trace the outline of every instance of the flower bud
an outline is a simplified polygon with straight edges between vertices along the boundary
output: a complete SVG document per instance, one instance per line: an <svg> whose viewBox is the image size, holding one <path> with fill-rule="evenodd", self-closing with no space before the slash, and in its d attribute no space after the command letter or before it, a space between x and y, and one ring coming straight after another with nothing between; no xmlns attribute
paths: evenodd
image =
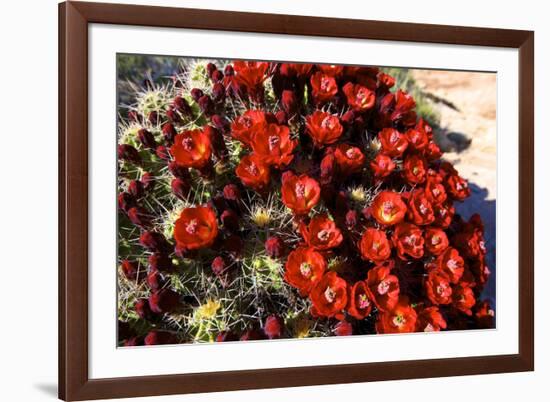
<svg viewBox="0 0 550 402"><path fill-rule="evenodd" d="M199 108L200 108L202 112L206 115L211 115L213 111L214 107L214 105L211 98L207 95L203 95L198 101Z"/></svg>
<svg viewBox="0 0 550 402"><path fill-rule="evenodd" d="M224 186L223 191L223 197L228 201L232 201L236 202L241 200L241 194L238 186L234 184L228 184Z"/></svg>
<svg viewBox="0 0 550 402"><path fill-rule="evenodd" d="M139 338L137 337L133 337L126 339L123 341L123 345L124 347L128 347L139 346L141 343Z"/></svg>
<svg viewBox="0 0 550 402"><path fill-rule="evenodd" d="M176 110L183 115L191 115L191 109L186 99L180 96L176 96L173 101L173 106L175 110Z"/></svg>
<svg viewBox="0 0 550 402"><path fill-rule="evenodd" d="M150 173L146 172L142 174L141 180L142 184L143 182L144 190L149 191L151 191L155 186L155 180L153 176Z"/></svg>
<svg viewBox="0 0 550 402"><path fill-rule="evenodd" d="M153 292L148 299L150 308L152 312L157 313L170 313L174 311L179 304L180 300L180 295L172 290L164 288L160 290Z"/></svg>
<svg viewBox="0 0 550 402"><path fill-rule="evenodd" d="M154 111L151 111L148 116L148 120L151 124L155 125L158 124L159 119L158 112Z"/></svg>
<svg viewBox="0 0 550 402"><path fill-rule="evenodd" d="M201 89L197 88L193 88L190 92L192 98L196 103L203 95L204 97L204 93Z"/></svg>
<svg viewBox="0 0 550 402"><path fill-rule="evenodd" d="M140 164L141 162L141 158L137 149L132 146L133 145L125 144L120 144L117 149L118 153L118 158L125 161L134 163L135 164Z"/></svg>
<svg viewBox="0 0 550 402"><path fill-rule="evenodd" d="M222 212L220 219L225 229L226 229L232 232L237 232L239 229L239 217L233 210L227 209Z"/></svg>
<svg viewBox="0 0 550 402"><path fill-rule="evenodd" d="M288 117L286 112L282 110L279 110L275 115L277 122L277 124L282 125L286 125L288 122Z"/></svg>
<svg viewBox="0 0 550 402"><path fill-rule="evenodd" d="M170 121L174 123L180 123L181 121L181 119L179 115L174 109L170 108L168 108L168 110L166 112L166 116L168 119Z"/></svg>
<svg viewBox="0 0 550 402"><path fill-rule="evenodd" d="M188 169L177 164L176 161L173 161L168 164L168 168L172 175L179 178L184 179L184 180L189 178L189 174Z"/></svg>
<svg viewBox="0 0 550 402"><path fill-rule="evenodd" d="M348 210L345 216L345 223L347 228L351 229L356 227L357 226L359 217L357 211L353 210Z"/></svg>
<svg viewBox="0 0 550 402"><path fill-rule="evenodd" d="M236 235L232 235L224 239L222 246L223 250L236 255L240 255L244 246L241 237Z"/></svg>
<svg viewBox="0 0 550 402"><path fill-rule="evenodd" d="M229 64L225 66L224 71L224 75L227 76L233 76L234 74L234 70L232 65L230 64Z"/></svg>
<svg viewBox="0 0 550 402"><path fill-rule="evenodd" d="M163 331L153 330L146 335L144 339L144 345L157 345L172 344L177 343L177 337L173 334L167 331Z"/></svg>
<svg viewBox="0 0 550 402"><path fill-rule="evenodd" d="M156 291L160 289L164 286L165 282L165 281L162 275L159 271L151 271L147 276L147 283L152 290Z"/></svg>
<svg viewBox="0 0 550 402"><path fill-rule="evenodd" d="M141 270L138 262L137 261L123 260L121 263L121 270L124 275L128 280L133 281L142 281L145 271Z"/></svg>
<svg viewBox="0 0 550 402"><path fill-rule="evenodd" d="M151 149L155 149L157 145L154 137L152 133L149 131L145 129L140 129L138 132L138 139L142 145L146 148Z"/></svg>
<svg viewBox="0 0 550 402"><path fill-rule="evenodd" d="M217 71L214 71L211 77L212 81L218 83L224 79L224 74L219 70L215 70Z"/></svg>
<svg viewBox="0 0 550 402"><path fill-rule="evenodd" d="M165 252L170 250L170 245L167 241L165 237L160 233L151 231L144 231L140 236L139 240L140 244L148 250L154 252Z"/></svg>
<svg viewBox="0 0 550 402"><path fill-rule="evenodd" d="M127 213L128 217L133 224L140 227L144 228L150 226L151 222L151 217L147 210L141 207L137 206L138 207L133 207L129 209Z"/></svg>
<svg viewBox="0 0 550 402"><path fill-rule="evenodd" d="M351 110L347 111L349 112L344 113L344 114L341 118L341 122L346 126L350 126L352 125L354 120L355 120L355 113Z"/></svg>
<svg viewBox="0 0 550 402"><path fill-rule="evenodd" d="M217 66L213 63L208 63L206 67L207 73L209 77L212 77L212 75L216 70L217 72Z"/></svg>
<svg viewBox="0 0 550 402"><path fill-rule="evenodd" d="M225 99L225 88L222 84L218 82L213 85L212 90L212 100L216 103L220 103L224 101Z"/></svg>
<svg viewBox="0 0 550 402"><path fill-rule="evenodd" d="M280 338L283 332L284 328L284 322L281 317L274 315L270 315L266 320L263 330L266 336L270 339L275 339Z"/></svg>
<svg viewBox="0 0 550 402"><path fill-rule="evenodd" d="M128 210L136 205L136 201L135 199L130 193L126 192L123 192L118 195L118 204L119 208L126 212L128 212Z"/></svg>
<svg viewBox="0 0 550 402"><path fill-rule="evenodd" d="M298 109L299 105L298 100L294 91L290 90L283 90L281 98L281 104L282 108L287 114L287 115L291 116L295 115Z"/></svg>
<svg viewBox="0 0 550 402"><path fill-rule="evenodd" d="M136 111L132 110L128 112L128 120L131 122L138 122L140 121L140 117L138 113Z"/></svg>
<svg viewBox="0 0 550 402"><path fill-rule="evenodd" d="M266 241L264 245L267 255L273 258L279 258L283 256L286 248L285 244L281 238L277 236L270 236Z"/></svg>
<svg viewBox="0 0 550 402"><path fill-rule="evenodd" d="M216 128L224 133L228 132L229 131L230 125L228 120L224 117L220 115L216 114L217 115L212 115L210 119L212 123Z"/></svg>
<svg viewBox="0 0 550 402"><path fill-rule="evenodd" d="M266 338L265 334L261 331L258 329L249 329L242 335L240 339L241 341L256 340L262 340Z"/></svg>
<svg viewBox="0 0 550 402"><path fill-rule="evenodd" d="M180 199L184 201L187 197L191 188L187 180L182 180L181 178L175 177L171 182L171 189L174 195Z"/></svg>
<svg viewBox="0 0 550 402"><path fill-rule="evenodd" d="M128 192L137 199L141 198L144 194L145 191L144 186L142 182L138 180L133 180L129 183L128 188Z"/></svg>
<svg viewBox="0 0 550 402"><path fill-rule="evenodd" d="M353 334L353 329L352 324L346 321L341 321L334 327L333 332L338 336L348 336Z"/></svg>
<svg viewBox="0 0 550 402"><path fill-rule="evenodd" d="M156 271L171 272L175 269L171 258L167 255L163 253L156 252L148 257L149 266L151 270Z"/></svg>
<svg viewBox="0 0 550 402"><path fill-rule="evenodd" d="M134 309L136 313L141 319L150 320L153 316L154 315L150 308L149 303L147 299L138 299L134 305Z"/></svg>
<svg viewBox="0 0 550 402"><path fill-rule="evenodd" d="M167 161L171 159L171 154L170 156L169 148L163 145L158 145L155 152L158 157L163 160L167 160Z"/></svg>
<svg viewBox="0 0 550 402"><path fill-rule="evenodd" d="M162 132L164 137L167 142L171 144L174 140L177 133L174 127L171 123L165 123L162 127Z"/></svg>
<svg viewBox="0 0 550 402"><path fill-rule="evenodd" d="M216 256L212 262L211 266L213 273L217 276L219 276L225 273L228 267L226 262L223 257L219 256Z"/></svg>

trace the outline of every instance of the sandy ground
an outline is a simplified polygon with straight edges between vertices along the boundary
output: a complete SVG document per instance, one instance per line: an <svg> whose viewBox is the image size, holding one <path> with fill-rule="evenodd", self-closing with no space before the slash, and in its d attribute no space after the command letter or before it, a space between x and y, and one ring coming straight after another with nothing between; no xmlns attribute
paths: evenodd
<svg viewBox="0 0 550 402"><path fill-rule="evenodd" d="M495 290L495 243L497 159L496 150L496 74L446 71L415 70L411 71L418 84L424 91L432 95L441 116L441 129L437 134L437 138L443 148L455 150L445 153L444 158L450 161L464 178L468 179L473 194L464 203L457 205L457 211L467 219L476 212L481 215L485 224L485 234L488 251L487 263L493 273L492 278L485 291L485 296L494 300ZM458 152L463 147L467 147Z"/></svg>

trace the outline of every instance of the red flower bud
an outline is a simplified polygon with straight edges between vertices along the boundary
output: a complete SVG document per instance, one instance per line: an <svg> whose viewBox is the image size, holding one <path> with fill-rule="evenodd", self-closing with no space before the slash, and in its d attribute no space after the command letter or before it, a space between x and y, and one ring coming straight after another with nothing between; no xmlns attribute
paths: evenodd
<svg viewBox="0 0 550 402"><path fill-rule="evenodd" d="M167 254L161 253L156 252L149 256L148 259L149 265L151 270L158 271L170 272L174 270L174 266L171 259Z"/></svg>
<svg viewBox="0 0 550 402"><path fill-rule="evenodd" d="M232 65L230 64L229 64L225 66L224 71L224 75L227 76L233 76L234 74L234 70Z"/></svg>
<svg viewBox="0 0 550 402"><path fill-rule="evenodd" d="M139 207L133 207L129 209L127 213L128 217L133 224L140 227L144 228L150 226L151 222L151 217L148 211L143 208L138 206Z"/></svg>
<svg viewBox="0 0 550 402"><path fill-rule="evenodd" d="M213 115L212 115L210 119L212 123L216 128L224 133L225 133L229 130L230 124L228 120L223 116L217 114Z"/></svg>
<svg viewBox="0 0 550 402"><path fill-rule="evenodd" d="M242 251L244 245L242 240L240 236L235 235L231 235L224 239L222 246L223 250L236 255L240 255Z"/></svg>
<svg viewBox="0 0 550 402"><path fill-rule="evenodd" d="M176 96L173 101L173 107L179 112L184 115L190 115L191 113L191 109L186 99L180 96Z"/></svg>
<svg viewBox="0 0 550 402"><path fill-rule="evenodd" d="M141 299L137 300L134 306L134 311L135 309L136 313L141 319L150 320L153 316L154 315L150 307L147 299Z"/></svg>
<svg viewBox="0 0 550 402"><path fill-rule="evenodd" d="M199 102L198 101L202 96L204 96L204 92L200 89L196 88L193 88L190 92L191 96L195 102Z"/></svg>
<svg viewBox="0 0 550 402"><path fill-rule="evenodd" d="M179 123L181 122L181 119L179 115L174 109L170 108L168 108L168 110L166 112L166 116L170 122Z"/></svg>
<svg viewBox="0 0 550 402"><path fill-rule="evenodd" d="M231 201L239 201L241 198L241 194L238 186L234 184L227 184L223 189L223 195L226 200Z"/></svg>
<svg viewBox="0 0 550 402"><path fill-rule="evenodd" d="M189 174L188 169L180 165L175 161L173 161L168 164L168 168L169 170L172 174L173 175L178 178L184 179L184 180L189 178Z"/></svg>
<svg viewBox="0 0 550 402"><path fill-rule="evenodd" d="M356 227L358 223L359 217L357 211L353 210L348 210L345 216L345 222L346 226L348 229L352 229Z"/></svg>
<svg viewBox="0 0 550 402"><path fill-rule="evenodd" d="M146 172L142 174L141 181L144 187L144 190L149 191L150 191L154 188L155 184L155 180L153 176L150 173Z"/></svg>
<svg viewBox="0 0 550 402"><path fill-rule="evenodd" d="M207 73L209 77L212 77L212 75L217 69L216 65L213 63L208 63L206 67Z"/></svg>
<svg viewBox="0 0 550 402"><path fill-rule="evenodd" d="M160 289L164 286L165 282L165 281L162 275L159 271L151 271L147 276L147 283L152 290L156 291Z"/></svg>
<svg viewBox="0 0 550 402"><path fill-rule="evenodd" d="M137 149L132 146L133 145L125 144L120 144L117 149L118 157L119 159L136 164L140 164L141 162L141 158Z"/></svg>
<svg viewBox="0 0 550 402"><path fill-rule="evenodd" d="M212 100L216 103L222 103L225 99L225 92L226 92L225 88L222 84L218 82L213 85L212 90Z"/></svg>
<svg viewBox="0 0 550 402"><path fill-rule="evenodd" d="M155 153L160 159L167 160L167 161L171 159L171 156L169 152L169 148L163 145L159 145L156 149Z"/></svg>
<svg viewBox="0 0 550 402"><path fill-rule="evenodd" d="M286 247L284 241L280 237L276 236L270 236L266 241L264 245L267 255L273 258L281 258L285 253Z"/></svg>
<svg viewBox="0 0 550 402"><path fill-rule="evenodd" d="M283 332L284 328L284 322L281 317L274 315L270 315L266 320L263 330L266 336L270 339L275 339L280 338Z"/></svg>
<svg viewBox="0 0 550 402"><path fill-rule="evenodd" d="M213 273L217 276L219 276L225 273L228 267L226 262L224 258L220 256L216 256L212 262L211 266Z"/></svg>
<svg viewBox="0 0 550 402"><path fill-rule="evenodd" d="M161 252L170 250L170 245L167 241L165 237L160 233L151 231L144 231L140 236L139 241L141 245L150 251L157 252L155 251Z"/></svg>
<svg viewBox="0 0 550 402"><path fill-rule="evenodd" d="M221 331L216 337L216 342L222 342L237 341L238 339L237 335L230 331Z"/></svg>
<svg viewBox="0 0 550 402"><path fill-rule="evenodd" d="M122 272L127 279L133 281L140 281L143 279L145 272L140 266L140 265L137 261L123 260L121 264L121 268Z"/></svg>
<svg viewBox="0 0 550 402"><path fill-rule="evenodd" d="M161 331L153 330L147 334L144 340L144 345L155 345L172 344L177 343L177 339L175 335L171 333L165 331Z"/></svg>
<svg viewBox="0 0 550 402"><path fill-rule="evenodd" d="M212 81L218 83L224 79L224 75L221 71L217 70L215 71L214 71L211 77Z"/></svg>
<svg viewBox="0 0 550 402"><path fill-rule="evenodd" d="M180 300L180 295L172 290L164 288L166 289L159 290L152 293L148 300L151 310L155 313L170 313L174 311L179 304Z"/></svg>
<svg viewBox="0 0 550 402"><path fill-rule="evenodd" d="M265 334L261 331L257 329L249 329L242 335L240 339L241 341L258 340L262 340L266 338Z"/></svg>
<svg viewBox="0 0 550 402"><path fill-rule="evenodd" d="M233 210L227 209L225 210L224 210L220 217L221 222L224 226L224 228L232 232L237 232L239 229L239 217Z"/></svg>
<svg viewBox="0 0 550 402"><path fill-rule="evenodd" d="M136 201L134 197L130 194L127 192L123 192L118 195L118 204L119 208L126 212L128 212L128 210L136 205Z"/></svg>
<svg viewBox="0 0 550 402"><path fill-rule="evenodd" d="M287 112L286 114L283 110L279 110L275 115L276 121L277 119L277 124L281 125L285 125L288 123L288 119Z"/></svg>
<svg viewBox="0 0 550 402"><path fill-rule="evenodd" d="M203 96L199 98L198 103L201 110L205 115L209 115L213 114L214 104L211 98L207 95L203 95Z"/></svg>
<svg viewBox="0 0 550 402"><path fill-rule="evenodd" d="M183 180L179 178L175 177L171 182L171 188L173 193L180 199L184 200L186 199L188 195L190 190L190 186L187 180Z"/></svg>
<svg viewBox="0 0 550 402"><path fill-rule="evenodd" d="M129 183L128 188L128 192L133 196L138 199L142 197L144 194L144 186L142 182L138 180L133 180Z"/></svg>
<svg viewBox="0 0 550 402"><path fill-rule="evenodd" d="M158 124L159 118L158 113L155 111L151 111L148 116L148 119L150 123L154 125Z"/></svg>
<svg viewBox="0 0 550 402"><path fill-rule="evenodd" d="M140 142L145 148L151 149L155 150L157 145L153 135L151 132L145 129L140 129L138 132L138 138Z"/></svg>
<svg viewBox="0 0 550 402"><path fill-rule="evenodd" d="M334 328L333 332L334 331L335 335L340 336L348 336L353 334L353 329L352 324L347 321L339 321Z"/></svg>

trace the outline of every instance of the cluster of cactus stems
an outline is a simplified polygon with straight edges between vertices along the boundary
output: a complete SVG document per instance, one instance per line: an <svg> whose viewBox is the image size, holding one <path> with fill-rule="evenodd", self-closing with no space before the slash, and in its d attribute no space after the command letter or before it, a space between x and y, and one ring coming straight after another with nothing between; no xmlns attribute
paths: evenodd
<svg viewBox="0 0 550 402"><path fill-rule="evenodd" d="M453 201L464 201L469 194L466 182L445 162L431 136L431 128L414 113L414 100L403 91L395 91L392 77L377 68L300 64L181 59L179 71L161 83L146 78L141 85L129 83L131 103L119 105L118 142L118 344L124 346L308 337L449 329L485 328L493 325L494 310L478 299L489 272L485 264L481 221L475 216L467 222L453 212ZM449 195L443 203L418 194L435 188ZM444 236L447 247L437 248L434 239ZM461 275L452 270L458 261Z"/></svg>

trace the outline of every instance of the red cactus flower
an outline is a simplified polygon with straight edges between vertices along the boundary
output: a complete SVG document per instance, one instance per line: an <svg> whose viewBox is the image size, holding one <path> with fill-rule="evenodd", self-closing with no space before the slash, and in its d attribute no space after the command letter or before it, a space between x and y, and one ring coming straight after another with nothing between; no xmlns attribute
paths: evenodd
<svg viewBox="0 0 550 402"><path fill-rule="evenodd" d="M290 172L288 174L283 176L281 190L283 203L296 214L301 215L305 215L319 202L320 196L320 187L317 181L306 175L297 176Z"/></svg>
<svg viewBox="0 0 550 402"><path fill-rule="evenodd" d="M394 275L390 274L393 264L385 264L383 265L379 265L369 270L366 283L367 283L369 297L375 304L379 310L384 311L393 309L398 300L400 290L398 278Z"/></svg>
<svg viewBox="0 0 550 402"><path fill-rule="evenodd" d="M291 252L288 257L285 267L285 280L292 286L298 289L302 296L308 295L312 288L321 278L326 269L327 265L323 256L312 248L307 248L301 247Z"/></svg>
<svg viewBox="0 0 550 402"><path fill-rule="evenodd" d="M425 243L425 249L433 255L439 255L445 251L449 245L449 241L447 236L445 232L439 228L431 227L426 228L424 233Z"/></svg>
<svg viewBox="0 0 550 402"><path fill-rule="evenodd" d="M413 307L409 304L408 298L405 296L400 296L396 305L389 311L381 312L376 323L376 329L379 334L392 333L401 333L414 332L416 327L417 314Z"/></svg>
<svg viewBox="0 0 550 402"><path fill-rule="evenodd" d="M421 156L417 154L411 154L406 157L403 164L403 177L408 183L413 185L422 183L426 180L427 166L426 160Z"/></svg>
<svg viewBox="0 0 550 402"><path fill-rule="evenodd" d="M336 164L340 173L344 175L344 176L359 172L362 168L365 162L365 156L358 147L356 147L346 144L338 144L334 152Z"/></svg>
<svg viewBox="0 0 550 402"><path fill-rule="evenodd" d="M281 317L274 315L270 315L266 320L264 325L263 330L266 336L270 339L276 339L281 337L283 333L284 329L284 321Z"/></svg>
<svg viewBox="0 0 550 402"><path fill-rule="evenodd" d="M432 332L447 328L447 324L441 313L437 307L433 306L422 309L417 315L416 330L418 332Z"/></svg>
<svg viewBox="0 0 550 402"><path fill-rule="evenodd" d="M382 72L380 72L377 77L378 81L378 85L379 87L383 87L388 89L393 87L395 84L395 79L391 76Z"/></svg>
<svg viewBox="0 0 550 402"><path fill-rule="evenodd" d="M215 213L210 207L199 206L184 209L181 214L179 219L175 222L174 235L177 246L186 250L192 250L209 247L214 243L218 233L218 227Z"/></svg>
<svg viewBox="0 0 550 402"><path fill-rule="evenodd" d="M383 262L389 258L391 253L391 247L384 231L373 228L367 228L363 234L359 243L359 249L362 257L367 260L377 263Z"/></svg>
<svg viewBox="0 0 550 402"><path fill-rule="evenodd" d="M348 309L347 310L350 315L359 320L361 320L368 316L371 312L373 304L369 298L368 289L367 284L363 281L359 281L354 284L350 291L349 302Z"/></svg>
<svg viewBox="0 0 550 402"><path fill-rule="evenodd" d="M475 295L472 289L464 284L460 283L453 288L452 299L452 305L458 310L470 316L472 315L472 308L476 303Z"/></svg>
<svg viewBox="0 0 550 402"><path fill-rule="evenodd" d="M294 157L292 153L297 144L297 140L292 140L290 136L290 132L288 127L275 124L268 124L265 130L259 131L256 133L252 141L251 146L253 150L266 164L275 166L279 168L286 166L291 162Z"/></svg>
<svg viewBox="0 0 550 402"><path fill-rule="evenodd" d="M447 195L445 188L441 183L441 179L439 175L433 176L428 176L425 187L425 194L431 204L435 205L439 205L446 201Z"/></svg>
<svg viewBox="0 0 550 402"><path fill-rule="evenodd" d="M331 76L325 74L321 72L317 72L311 76L310 81L312 90L312 94L314 99L317 103L322 103L330 101L338 92L338 87L335 79Z"/></svg>
<svg viewBox="0 0 550 402"><path fill-rule="evenodd" d="M265 113L260 110L248 110L234 120L231 126L231 136L249 147L256 133L265 130L266 125L267 125Z"/></svg>
<svg viewBox="0 0 550 402"><path fill-rule="evenodd" d="M300 226L300 231L307 245L317 250L328 250L339 246L343 239L342 233L338 228L333 220L329 219L326 214L313 216L308 225L302 223Z"/></svg>
<svg viewBox="0 0 550 402"><path fill-rule="evenodd" d="M443 305L450 304L452 300L452 289L450 284L448 275L442 271L438 269L432 269L429 273L424 285L427 297L430 302L436 305L443 304Z"/></svg>
<svg viewBox="0 0 550 402"><path fill-rule="evenodd" d="M345 280L339 277L336 272L328 272L322 277L320 281L316 283L310 293L310 298L312 302L312 314L318 316L343 318L342 311L346 308L348 300L347 284Z"/></svg>
<svg viewBox="0 0 550 402"><path fill-rule="evenodd" d="M240 179L244 185L252 188L258 191L261 191L266 188L270 181L270 169L264 162L263 158L255 154L251 154L243 157L240 162L235 171L236 174Z"/></svg>
<svg viewBox="0 0 550 402"><path fill-rule="evenodd" d="M329 113L317 110L310 115L306 117L306 130L316 146L321 147L324 145L332 144L337 141L344 131L338 117Z"/></svg>
<svg viewBox="0 0 550 402"><path fill-rule="evenodd" d="M393 157L397 157L401 156L408 146L408 142L406 136L401 133L397 130L393 128L385 128L378 133L378 138L381 144L382 152L387 155Z"/></svg>
<svg viewBox="0 0 550 402"><path fill-rule="evenodd" d="M417 259L421 258L424 254L424 239L422 235L422 231L416 225L409 223L403 222L396 225L392 238L392 240L397 250L399 258L406 260L410 257Z"/></svg>
<svg viewBox="0 0 550 402"><path fill-rule="evenodd" d="M452 196L455 200L462 201L470 196L471 191L466 180L455 174L451 174L446 178L445 183L448 194Z"/></svg>
<svg viewBox="0 0 550 402"><path fill-rule="evenodd" d="M409 148L419 151L424 150L428 145L429 140L428 136L423 128L419 127L420 128L416 128L407 130L405 134L407 138L409 144Z"/></svg>
<svg viewBox="0 0 550 402"><path fill-rule="evenodd" d="M383 225L393 225L402 221L405 217L407 211L407 207L398 193L386 190L381 192L376 196L371 205L371 212L376 221Z"/></svg>
<svg viewBox="0 0 550 402"><path fill-rule="evenodd" d="M183 167L201 169L205 167L210 161L212 150L209 136L207 135L201 130L193 130L185 131L177 135L170 150L177 164Z"/></svg>
<svg viewBox="0 0 550 402"><path fill-rule="evenodd" d="M451 282L454 284L458 283L464 272L464 261L456 249L449 247L436 259L436 264L439 269L444 272L449 276Z"/></svg>
<svg viewBox="0 0 550 402"><path fill-rule="evenodd" d="M388 176L392 173L396 166L391 157L380 153L371 161L370 166L373 173L376 178L383 178Z"/></svg>
<svg viewBox="0 0 550 402"><path fill-rule="evenodd" d="M417 189L410 194L408 204L408 219L417 225L427 225L432 223L435 219L433 208L427 197L422 189Z"/></svg>
<svg viewBox="0 0 550 402"><path fill-rule="evenodd" d="M342 75L344 71L344 66L331 64L320 64L316 67L325 74L334 77L338 77Z"/></svg>
<svg viewBox="0 0 550 402"><path fill-rule="evenodd" d="M376 101L376 97L373 91L372 91L366 87L359 84L355 84L348 82L342 89L347 99L348 105L356 111L361 112L365 111L374 107Z"/></svg>
<svg viewBox="0 0 550 402"><path fill-rule="evenodd" d="M258 97L263 90L263 83L267 76L266 74L269 67L269 63L263 62L235 61L233 65L236 75L235 77L238 83L245 86L251 96Z"/></svg>
<svg viewBox="0 0 550 402"><path fill-rule="evenodd" d="M284 255L286 250L286 246L284 242L280 237L276 236L271 236L266 240L264 244L266 252L266 254L272 258L280 258Z"/></svg>
<svg viewBox="0 0 550 402"><path fill-rule="evenodd" d="M443 228L448 228L452 221L455 212L455 208L450 203L444 204L438 205L433 205L434 211L435 219L433 223L436 226Z"/></svg>

